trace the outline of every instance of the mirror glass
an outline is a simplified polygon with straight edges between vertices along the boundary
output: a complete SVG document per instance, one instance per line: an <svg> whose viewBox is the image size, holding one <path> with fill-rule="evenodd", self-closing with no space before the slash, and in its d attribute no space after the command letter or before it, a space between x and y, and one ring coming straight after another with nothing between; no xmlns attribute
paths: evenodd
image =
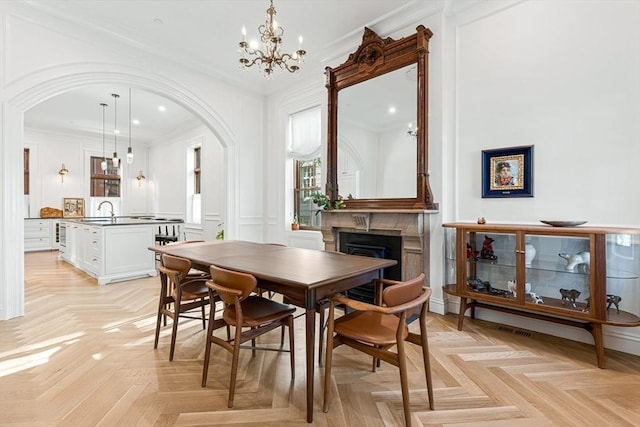
<svg viewBox="0 0 640 427"><path fill-rule="evenodd" d="M338 124L337 177L339 192L346 199L350 194L353 199L416 198L417 150L417 139L415 135L417 115L417 64L410 65L345 88L339 91L338 100Z"/></svg>

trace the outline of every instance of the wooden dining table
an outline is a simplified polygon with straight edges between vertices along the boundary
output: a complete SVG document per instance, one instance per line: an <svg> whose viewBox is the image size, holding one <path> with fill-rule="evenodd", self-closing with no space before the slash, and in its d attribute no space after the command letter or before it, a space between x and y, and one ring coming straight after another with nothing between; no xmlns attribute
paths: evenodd
<svg viewBox="0 0 640 427"><path fill-rule="evenodd" d="M381 270L396 264L395 260L352 255L336 252L314 250L242 241L224 240L222 241L189 242L149 247L152 251L189 259L193 268L208 272L211 265L254 275L258 281L258 287L285 295L291 303L305 309L306 329L306 379L307 401L307 422L313 422L314 397L314 379L315 315L319 302L329 296L370 282L379 276Z"/></svg>

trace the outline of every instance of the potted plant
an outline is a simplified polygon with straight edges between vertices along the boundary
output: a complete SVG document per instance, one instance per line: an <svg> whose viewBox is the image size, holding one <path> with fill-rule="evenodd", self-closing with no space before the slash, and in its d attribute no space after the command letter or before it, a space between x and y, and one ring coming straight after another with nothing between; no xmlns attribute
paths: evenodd
<svg viewBox="0 0 640 427"><path fill-rule="evenodd" d="M322 210L326 210L341 209L345 207L345 203L343 197L339 194L337 198L332 204L328 195L321 193L317 192L312 194L305 198L305 200L309 200L317 206L316 213L317 214ZM347 198L351 199L351 195Z"/></svg>
<svg viewBox="0 0 640 427"><path fill-rule="evenodd" d="M326 207L330 202L330 201L326 194L320 193L321 192L317 192L312 194L305 198L305 201L310 201L317 206L316 213L316 214L321 210L326 208Z"/></svg>
<svg viewBox="0 0 640 427"><path fill-rule="evenodd" d="M291 230L298 230L299 228L299 219L298 215L295 215L291 224Z"/></svg>

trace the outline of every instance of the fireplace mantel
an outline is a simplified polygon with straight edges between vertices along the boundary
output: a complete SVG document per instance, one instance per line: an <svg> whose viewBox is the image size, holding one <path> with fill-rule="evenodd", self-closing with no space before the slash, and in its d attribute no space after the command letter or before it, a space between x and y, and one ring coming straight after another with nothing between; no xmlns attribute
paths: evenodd
<svg viewBox="0 0 640 427"><path fill-rule="evenodd" d="M370 210L343 209L339 210L322 211L322 224L321 228L325 251L339 251L339 244L340 232L360 233L380 235L394 235L402 237L402 279L407 280L416 276L423 272L429 278L429 244L430 216L440 212L436 210Z"/></svg>

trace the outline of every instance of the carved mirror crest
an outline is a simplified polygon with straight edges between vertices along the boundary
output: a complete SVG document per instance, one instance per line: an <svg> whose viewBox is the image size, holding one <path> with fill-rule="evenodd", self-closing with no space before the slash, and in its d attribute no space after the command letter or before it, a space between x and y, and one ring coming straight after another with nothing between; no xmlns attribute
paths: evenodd
<svg viewBox="0 0 640 427"><path fill-rule="evenodd" d="M423 26L417 26L415 34L396 40L380 37L369 28L365 28L361 44L344 63L334 68L326 67L328 95L328 140L326 193L334 200L340 195L346 199L347 209L437 209L434 203L427 172L428 158L428 107L428 42L433 33Z"/></svg>

